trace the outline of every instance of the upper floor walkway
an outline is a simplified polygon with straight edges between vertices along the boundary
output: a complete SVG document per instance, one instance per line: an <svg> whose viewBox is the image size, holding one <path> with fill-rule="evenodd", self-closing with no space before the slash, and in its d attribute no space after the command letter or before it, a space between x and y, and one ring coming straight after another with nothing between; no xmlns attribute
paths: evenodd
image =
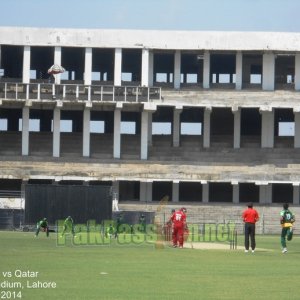
<svg viewBox="0 0 300 300"><path fill-rule="evenodd" d="M14 28L0 27L0 79L25 83L32 83L36 81L49 79L48 69L54 64L64 67L65 73L55 75L55 83L60 84L70 81L88 86L94 83L105 82L105 85L121 86L125 83L142 87L165 86L175 89L194 86L206 89L217 88L235 89L237 90L253 88L265 91L282 90L300 90L300 33L232 32L142 31L126 30L53 29L49 28Z"/></svg>
<svg viewBox="0 0 300 300"><path fill-rule="evenodd" d="M224 89L220 86L212 89L205 89L198 87L183 87L180 89L174 89L168 86L143 87L136 85L125 85L119 86L99 84L86 85L82 83L67 83L57 84L45 82L27 83L0 81L0 101L9 102L20 101L47 102L56 103L55 100L71 103L87 103L90 107L93 103L112 103L121 102L134 104L150 102L160 105L183 106L220 107L231 107L233 111L240 107L247 108L256 107L262 110L269 110L273 108L292 108L296 111L300 110L300 93L292 90L268 91L263 91L259 89L232 90L228 89Z"/></svg>

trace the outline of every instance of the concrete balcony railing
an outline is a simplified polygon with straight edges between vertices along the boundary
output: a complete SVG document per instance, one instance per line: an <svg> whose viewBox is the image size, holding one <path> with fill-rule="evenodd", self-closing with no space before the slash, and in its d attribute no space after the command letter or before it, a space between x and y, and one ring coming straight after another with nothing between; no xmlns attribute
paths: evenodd
<svg viewBox="0 0 300 300"><path fill-rule="evenodd" d="M161 88L157 87L118 86L95 85L73 84L64 84L42 83L29 83L31 84L18 83L0 82L0 99L9 100L53 100L84 101L112 101L135 102L149 102L155 100L161 100Z"/></svg>

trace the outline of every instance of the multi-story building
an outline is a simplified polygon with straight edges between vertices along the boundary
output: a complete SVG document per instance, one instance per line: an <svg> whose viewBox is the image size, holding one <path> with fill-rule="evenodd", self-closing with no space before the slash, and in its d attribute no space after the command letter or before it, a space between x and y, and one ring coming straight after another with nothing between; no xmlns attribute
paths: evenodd
<svg viewBox="0 0 300 300"><path fill-rule="evenodd" d="M22 183L59 183L112 185L115 193L124 209L132 203L150 206L168 194L172 205L190 205L197 213L214 203L233 208L251 200L266 210L286 201L299 207L300 156L300 34L267 32L219 32L65 29L48 28L17 28L1 27L0 35L0 190L21 190ZM51 77L46 71L54 64L64 67L65 72Z"/></svg>

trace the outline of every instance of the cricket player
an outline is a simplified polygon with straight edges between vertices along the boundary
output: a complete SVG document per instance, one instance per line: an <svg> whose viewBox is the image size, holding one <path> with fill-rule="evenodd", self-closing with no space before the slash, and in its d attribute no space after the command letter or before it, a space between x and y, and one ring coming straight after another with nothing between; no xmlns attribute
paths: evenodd
<svg viewBox="0 0 300 300"><path fill-rule="evenodd" d="M114 224L110 224L110 225L106 227L105 231L105 235L108 239L108 237L111 238L113 237L116 238L116 234L115 233L116 231L113 225Z"/></svg>
<svg viewBox="0 0 300 300"><path fill-rule="evenodd" d="M291 241L293 236L293 224L295 221L295 217L293 213L289 210L289 205L290 204L286 203L284 204L283 205L283 209L280 213L280 220L282 228L281 235L281 239L282 253L287 253L286 240Z"/></svg>
<svg viewBox="0 0 300 300"><path fill-rule="evenodd" d="M146 232L146 219L144 214L141 214L140 218L139 219L140 231L142 232Z"/></svg>
<svg viewBox="0 0 300 300"><path fill-rule="evenodd" d="M65 219L64 224L64 226L62 234L62 237L67 231L72 233L73 236L75 236L74 228L74 224L73 220L71 216L69 216Z"/></svg>
<svg viewBox="0 0 300 300"><path fill-rule="evenodd" d="M253 208L253 204L251 201L247 206L248 208L243 212L242 217L242 218L244 222L244 229L245 243L244 241L245 247L245 253L249 252L249 238L250 236L252 252L253 254L255 251L256 246L255 233L255 225L256 223L259 219L259 215L257 211Z"/></svg>
<svg viewBox="0 0 300 300"><path fill-rule="evenodd" d="M175 248L179 246L179 248L183 248L184 238L184 231L186 228L187 227L186 222L186 208L182 207L179 211L176 211L172 214L171 219L170 219L173 225L172 240L173 238L173 247Z"/></svg>
<svg viewBox="0 0 300 300"><path fill-rule="evenodd" d="M48 223L46 218L43 218L43 219L37 222L36 233L35 232L35 237L37 237L41 229L42 229L42 231L46 232L46 236L49 237L49 230Z"/></svg>

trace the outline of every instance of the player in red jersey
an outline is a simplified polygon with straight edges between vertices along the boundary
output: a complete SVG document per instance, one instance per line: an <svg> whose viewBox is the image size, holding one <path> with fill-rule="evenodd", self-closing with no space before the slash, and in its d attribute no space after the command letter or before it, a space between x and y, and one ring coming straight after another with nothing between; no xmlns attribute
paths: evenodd
<svg viewBox="0 0 300 300"><path fill-rule="evenodd" d="M255 236L255 224L259 219L259 215L257 211L253 208L253 204L249 203L247 206L249 207L243 212L242 217L245 224L245 229L244 233L245 237L245 252L249 252L249 236L251 240L251 242L252 253L254 253L256 245Z"/></svg>
<svg viewBox="0 0 300 300"><path fill-rule="evenodd" d="M173 226L172 238L173 240L173 247L177 247L178 246L181 248L183 248L184 238L184 231L186 227L186 210L184 207L179 210L180 211L176 211L172 214L171 219Z"/></svg>

